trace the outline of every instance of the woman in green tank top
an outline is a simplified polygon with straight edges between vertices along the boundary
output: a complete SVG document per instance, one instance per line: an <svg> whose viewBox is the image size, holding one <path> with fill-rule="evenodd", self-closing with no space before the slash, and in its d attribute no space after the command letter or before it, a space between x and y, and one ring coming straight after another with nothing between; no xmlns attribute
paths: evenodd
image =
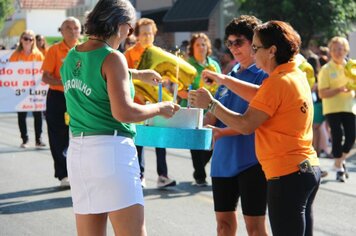
<svg viewBox="0 0 356 236"><path fill-rule="evenodd" d="M100 0L87 17L85 25L86 33L89 37L88 41L72 49L68 54L61 69L61 74L70 121L70 128L73 134L71 139L67 157L68 171L74 210L76 217L78 235L105 235L107 219L109 215L116 235L145 235L143 197L139 174L139 169L135 146L132 139L135 134L135 123L160 115L169 118L179 109L179 105L167 102L145 105L136 104L133 100L134 92L132 77L156 85L161 79L160 75L151 70L138 71L134 70L128 70L126 59L119 51L115 50L133 31L132 25L135 20L135 10L128 0ZM123 220L128 217L133 220Z"/></svg>

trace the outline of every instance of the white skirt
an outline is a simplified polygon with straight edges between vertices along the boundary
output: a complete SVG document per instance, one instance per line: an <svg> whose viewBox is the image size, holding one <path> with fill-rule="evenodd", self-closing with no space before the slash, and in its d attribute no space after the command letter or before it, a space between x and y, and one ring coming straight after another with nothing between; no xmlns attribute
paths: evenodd
<svg viewBox="0 0 356 236"><path fill-rule="evenodd" d="M99 136L71 137L67 158L68 177L70 183L74 212L78 214L95 214L109 212L125 208L137 204L144 205L143 195L140 178L140 172L137 155L136 148L132 139L120 136L111 136L97 135Z"/></svg>

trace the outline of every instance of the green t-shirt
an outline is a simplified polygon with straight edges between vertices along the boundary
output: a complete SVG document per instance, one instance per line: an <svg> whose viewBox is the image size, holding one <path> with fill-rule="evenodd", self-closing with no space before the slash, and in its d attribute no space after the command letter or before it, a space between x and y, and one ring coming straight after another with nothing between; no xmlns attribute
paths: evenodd
<svg viewBox="0 0 356 236"><path fill-rule="evenodd" d="M110 102L107 89L107 84L101 74L102 65L105 59L115 49L105 46L95 50L84 52L78 52L75 48L71 49L65 59L60 71L61 76L64 87L64 94L66 99L67 111L70 117L70 128L72 133L75 134L82 132L110 132L117 130L119 134L128 137L134 137L136 133L134 124L125 123L117 121L113 116L111 111ZM130 76L130 83L131 97L134 98L134 87Z"/></svg>
<svg viewBox="0 0 356 236"><path fill-rule="evenodd" d="M192 89L195 90L200 88L204 86L203 85L201 79L201 74L204 69L209 69L218 73L221 73L221 69L218 63L210 57L207 57L206 64L207 65L203 65L197 62L194 58L195 57L189 57L187 61L197 70L197 74L192 83ZM180 104L182 107L186 107L187 105L187 101L186 99L182 99L180 103ZM216 92L218 86L217 86L212 90ZM207 89L212 92L209 88Z"/></svg>

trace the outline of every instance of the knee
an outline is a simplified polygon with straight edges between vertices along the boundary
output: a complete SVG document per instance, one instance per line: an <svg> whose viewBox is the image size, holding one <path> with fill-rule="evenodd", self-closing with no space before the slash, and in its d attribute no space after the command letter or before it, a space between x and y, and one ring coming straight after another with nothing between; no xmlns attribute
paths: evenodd
<svg viewBox="0 0 356 236"><path fill-rule="evenodd" d="M235 221L223 219L218 219L217 222L217 235L234 235L236 234L237 226L237 222Z"/></svg>
<svg viewBox="0 0 356 236"><path fill-rule="evenodd" d="M251 220L246 220L245 218L246 229L248 233L249 236L266 236L268 235L267 230L267 228L265 224L264 218L259 218L261 219Z"/></svg>
<svg viewBox="0 0 356 236"><path fill-rule="evenodd" d="M262 235L257 225L253 224L250 224L246 223L246 229L247 231L249 236L253 236L264 235L263 233Z"/></svg>

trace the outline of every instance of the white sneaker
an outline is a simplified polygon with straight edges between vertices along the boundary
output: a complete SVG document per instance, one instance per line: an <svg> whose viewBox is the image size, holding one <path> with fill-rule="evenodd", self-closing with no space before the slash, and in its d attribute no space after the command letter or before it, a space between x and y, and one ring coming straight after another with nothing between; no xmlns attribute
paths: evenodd
<svg viewBox="0 0 356 236"><path fill-rule="evenodd" d="M29 148L29 143L28 142L24 142L19 146L22 148Z"/></svg>
<svg viewBox="0 0 356 236"><path fill-rule="evenodd" d="M63 178L60 182L60 187L70 187L70 185L69 181L67 177Z"/></svg>
<svg viewBox="0 0 356 236"><path fill-rule="evenodd" d="M146 184L145 179L143 176L141 179L141 184L142 188L146 188Z"/></svg>
<svg viewBox="0 0 356 236"><path fill-rule="evenodd" d="M176 181L165 176L159 176L157 182L157 187L159 188L163 188L167 187L174 186L176 185Z"/></svg>

